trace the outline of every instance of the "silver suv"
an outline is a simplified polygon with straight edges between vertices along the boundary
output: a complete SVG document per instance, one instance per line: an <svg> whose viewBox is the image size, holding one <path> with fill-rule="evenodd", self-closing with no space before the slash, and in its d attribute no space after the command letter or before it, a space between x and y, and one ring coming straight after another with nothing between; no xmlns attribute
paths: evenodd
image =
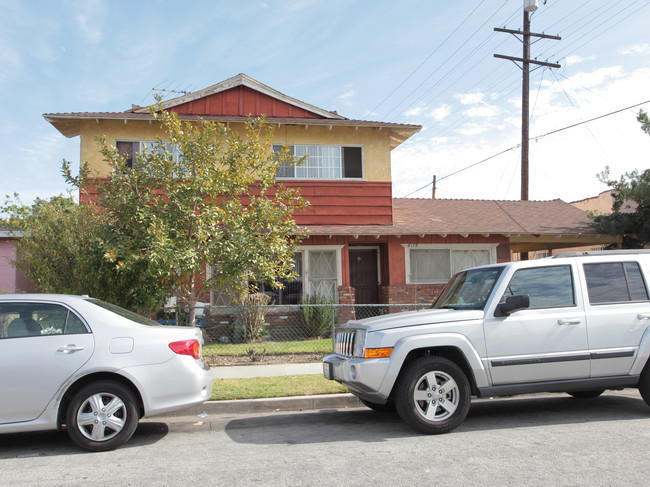
<svg viewBox="0 0 650 487"><path fill-rule="evenodd" d="M645 402L650 406L650 301L648 291L650 279L650 251L568 252L551 258L477 267L463 271L452 277L431 309L348 322L337 329L334 354L325 357L323 363L325 377L342 383L366 405L375 410L396 409L402 419L419 431L431 434L446 433L456 428L466 417L472 396L487 397L542 392L565 392L577 398L595 398L607 389L638 388Z"/></svg>

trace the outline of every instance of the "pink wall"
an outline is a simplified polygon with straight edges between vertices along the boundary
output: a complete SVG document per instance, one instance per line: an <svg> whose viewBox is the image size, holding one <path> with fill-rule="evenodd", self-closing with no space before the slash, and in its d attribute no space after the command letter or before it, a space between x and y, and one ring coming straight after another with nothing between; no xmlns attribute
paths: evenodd
<svg viewBox="0 0 650 487"><path fill-rule="evenodd" d="M14 240L10 238L0 238L0 293L34 292L36 289L23 273L16 270L10 263L16 259L16 249L14 245Z"/></svg>
<svg viewBox="0 0 650 487"><path fill-rule="evenodd" d="M14 245L13 240L8 240L2 239L0 242L0 292L7 292L14 293L16 289L16 269L10 264L16 257L16 251Z"/></svg>

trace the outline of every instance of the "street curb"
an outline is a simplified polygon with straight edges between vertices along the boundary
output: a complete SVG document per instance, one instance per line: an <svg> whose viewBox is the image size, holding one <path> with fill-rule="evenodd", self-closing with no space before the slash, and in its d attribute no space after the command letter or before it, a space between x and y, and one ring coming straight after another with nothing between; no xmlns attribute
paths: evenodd
<svg viewBox="0 0 650 487"><path fill-rule="evenodd" d="M358 398L352 394L342 393L336 394L318 395L240 400L208 401L200 405L174 412L160 415L170 417L200 415L204 413L211 414L243 414L288 411L334 409L363 406Z"/></svg>

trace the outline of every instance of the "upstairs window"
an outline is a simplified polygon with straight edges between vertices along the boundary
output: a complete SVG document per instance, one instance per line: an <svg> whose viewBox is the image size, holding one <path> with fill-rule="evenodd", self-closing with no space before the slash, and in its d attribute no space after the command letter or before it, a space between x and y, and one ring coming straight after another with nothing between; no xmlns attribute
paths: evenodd
<svg viewBox="0 0 650 487"><path fill-rule="evenodd" d="M162 153L166 149L173 157L175 161L182 160L182 154L179 148L164 141L162 147L158 141L147 140L143 141L123 141L117 140L115 146L119 155L125 158L127 167L132 168L135 160L135 155L139 153L145 154Z"/></svg>
<svg viewBox="0 0 650 487"><path fill-rule="evenodd" d="M312 179L345 179L349 178L358 179L363 178L362 147L322 145L288 145L289 154L299 160L305 158L304 163L297 166L283 164L276 170L276 177L281 178ZM277 155L285 146L273 144L273 150Z"/></svg>

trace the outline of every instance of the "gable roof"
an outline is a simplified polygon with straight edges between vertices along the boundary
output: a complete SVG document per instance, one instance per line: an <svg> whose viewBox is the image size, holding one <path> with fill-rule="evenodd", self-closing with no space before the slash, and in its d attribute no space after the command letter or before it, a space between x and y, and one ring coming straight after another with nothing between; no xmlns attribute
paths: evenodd
<svg viewBox="0 0 650 487"><path fill-rule="evenodd" d="M244 122L249 115L256 116L265 115L268 122L281 125L301 125L305 127L312 125L328 126L366 127L389 130L391 150L422 129L420 125L401 124L349 119L334 112L322 109L283 94L243 74L240 74L202 90L163 102L163 108L177 113L182 120L195 120L199 118L222 123L235 122ZM66 137L80 136L82 120L122 120L126 123L137 120L152 121L154 118L147 107L134 106L122 112L89 112L47 113L42 116Z"/></svg>
<svg viewBox="0 0 650 487"><path fill-rule="evenodd" d="M242 98L246 88L272 102L278 102L291 107L297 108L296 112L304 115L294 118L311 118L315 116L319 118L342 120L346 118L336 113L319 108L286 95L241 73L238 75L199 91L166 101L162 104L164 109L192 115L231 115L246 116L250 115L257 116L265 114L272 117L271 113L259 111L259 102L251 110L234 113L228 113L222 103L217 103L206 109L206 103L199 104L193 111L194 102L201 100L208 100L226 92L230 92L237 97L237 108L244 105ZM131 110L135 113L149 113L149 107L135 107Z"/></svg>

